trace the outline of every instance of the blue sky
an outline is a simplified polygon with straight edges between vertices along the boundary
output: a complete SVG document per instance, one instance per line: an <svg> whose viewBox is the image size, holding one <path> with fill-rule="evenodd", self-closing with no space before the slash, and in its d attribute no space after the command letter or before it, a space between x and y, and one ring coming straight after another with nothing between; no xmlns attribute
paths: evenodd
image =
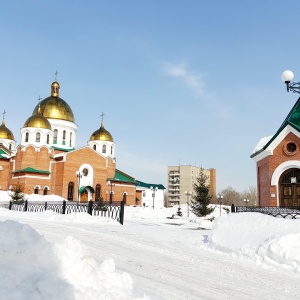
<svg viewBox="0 0 300 300"><path fill-rule="evenodd" d="M180 1L172 0L152 1L133 0L123 1L6 1L1 4L0 19L0 60L1 100L0 110L6 110L6 125L14 133L16 140L20 142L20 129L31 114L40 96L44 98L50 95L50 86L55 77L54 72L58 70L58 80L61 86L60 95L72 108L78 128L76 147L85 146L92 133L99 128L103 110L105 127L113 136L116 144L117 168L142 181L167 185L167 165L189 164L217 169L217 192L232 185L238 192L256 184L255 162L249 158L259 139L275 133L299 96L287 92L280 76L286 68L295 72L295 80L300 80L299 38L299 24L298 1L260 1L204 1L198 0Z"/></svg>

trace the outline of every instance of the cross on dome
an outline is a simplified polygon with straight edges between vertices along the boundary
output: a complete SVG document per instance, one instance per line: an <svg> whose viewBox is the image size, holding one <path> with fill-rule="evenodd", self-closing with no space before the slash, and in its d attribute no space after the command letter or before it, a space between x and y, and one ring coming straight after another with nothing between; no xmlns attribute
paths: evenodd
<svg viewBox="0 0 300 300"><path fill-rule="evenodd" d="M57 77L58 71L56 69L55 76L55 81L57 81Z"/></svg>

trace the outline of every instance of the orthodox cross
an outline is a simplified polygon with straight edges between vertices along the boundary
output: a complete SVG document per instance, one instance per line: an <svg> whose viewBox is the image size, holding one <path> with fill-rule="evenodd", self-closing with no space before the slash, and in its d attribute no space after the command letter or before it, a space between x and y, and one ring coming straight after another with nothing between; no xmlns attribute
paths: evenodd
<svg viewBox="0 0 300 300"><path fill-rule="evenodd" d="M57 77L58 71L56 69L55 76L55 81L57 81Z"/></svg>
<svg viewBox="0 0 300 300"><path fill-rule="evenodd" d="M103 123L104 115L105 115L102 111L101 118L102 116L102 121Z"/></svg>
<svg viewBox="0 0 300 300"><path fill-rule="evenodd" d="M42 99L39 95L38 101L40 102Z"/></svg>
<svg viewBox="0 0 300 300"><path fill-rule="evenodd" d="M4 109L3 114L3 121L5 118L6 111Z"/></svg>

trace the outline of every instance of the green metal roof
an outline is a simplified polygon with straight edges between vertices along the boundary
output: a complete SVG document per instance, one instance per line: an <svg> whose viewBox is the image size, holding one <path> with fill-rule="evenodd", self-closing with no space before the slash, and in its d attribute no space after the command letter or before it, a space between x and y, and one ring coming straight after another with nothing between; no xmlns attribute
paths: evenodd
<svg viewBox="0 0 300 300"><path fill-rule="evenodd" d="M50 172L48 171L42 170L38 170L30 167L26 167L26 168L14 171L13 173L27 172L32 173L48 174L50 174Z"/></svg>
<svg viewBox="0 0 300 300"><path fill-rule="evenodd" d="M3 158L8 159L9 158L9 154L7 154L4 150L0 148L0 158Z"/></svg>
<svg viewBox="0 0 300 300"><path fill-rule="evenodd" d="M82 193L85 189L89 189L91 193L94 193L94 191L93 187L89 186L82 186L81 188L80 186L79 192Z"/></svg>
<svg viewBox="0 0 300 300"><path fill-rule="evenodd" d="M155 188L157 187L159 189L165 189L165 187L161 184L152 184L146 183L136 180L135 183L136 181L136 186L140 186L143 187L148 188L150 189L151 187Z"/></svg>
<svg viewBox="0 0 300 300"><path fill-rule="evenodd" d="M75 150L75 148L69 149L61 148L54 146L51 147L55 150L58 150L68 152Z"/></svg>
<svg viewBox="0 0 300 300"><path fill-rule="evenodd" d="M115 175L115 177L110 179L108 177L108 180L111 180L124 182L135 183L135 179L127 174L126 174L119 170L116 170Z"/></svg>
<svg viewBox="0 0 300 300"><path fill-rule="evenodd" d="M300 96L297 101L291 110L282 124L276 133L263 148L256 152L250 156L252 158L265 150L274 140L287 125L289 125L294 128L294 129L300 133Z"/></svg>

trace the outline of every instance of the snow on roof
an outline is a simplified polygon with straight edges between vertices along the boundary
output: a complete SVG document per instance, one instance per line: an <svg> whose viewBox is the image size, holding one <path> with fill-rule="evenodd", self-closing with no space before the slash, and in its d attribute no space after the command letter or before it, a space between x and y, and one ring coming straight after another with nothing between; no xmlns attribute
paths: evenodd
<svg viewBox="0 0 300 300"><path fill-rule="evenodd" d="M255 153L259 151L270 141L273 136L267 136L269 137L264 137L260 139L260 140L254 149L252 153L254 154Z"/></svg>

